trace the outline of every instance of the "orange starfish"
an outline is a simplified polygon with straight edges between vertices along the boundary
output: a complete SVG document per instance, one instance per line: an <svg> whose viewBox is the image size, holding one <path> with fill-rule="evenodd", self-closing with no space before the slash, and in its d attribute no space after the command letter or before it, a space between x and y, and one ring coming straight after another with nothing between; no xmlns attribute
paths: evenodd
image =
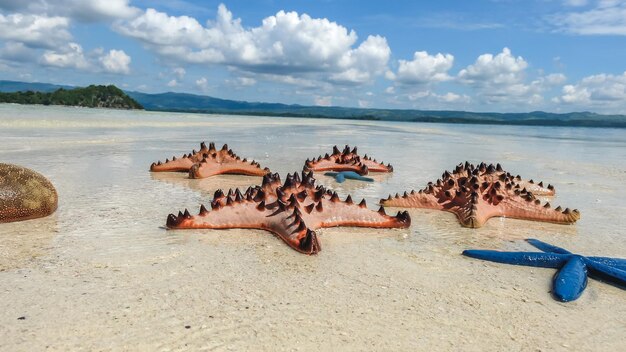
<svg viewBox="0 0 626 352"><path fill-rule="evenodd" d="M571 210L567 208L563 211L560 206L552 210L549 203L542 204L536 195L550 196L555 194L553 186L544 187L542 181L537 184L532 180L528 181L522 181L520 175L514 176L502 170L500 164L495 165L482 163L477 166L467 163L458 165L452 174L447 171L434 183L430 182L425 189L418 192L412 191L408 194L390 196L386 199L381 199L380 204L384 206L410 208L423 208L445 210L456 214L462 226L476 228L483 226L486 221L492 217L508 217L520 219L541 221L565 224L572 224L580 218L580 213L577 209Z"/></svg>
<svg viewBox="0 0 626 352"><path fill-rule="evenodd" d="M380 163L366 155L362 157L357 154L357 146L350 150L350 146L346 145L342 153L337 146L333 146L333 151L331 155L327 154L324 157L320 156L316 159L311 160L307 159L303 168L304 171L353 171L358 173L361 175L365 175L369 172L393 172L393 168L390 163L386 166L382 162Z"/></svg>
<svg viewBox="0 0 626 352"><path fill-rule="evenodd" d="M208 148L203 141L199 151L192 150L192 153L186 154L179 158L172 157L172 160L166 159L164 163L160 161L153 163L150 168L152 172L175 171L189 172L189 178L204 178L220 174L237 174L255 176L263 176L271 171L267 168L261 169L260 164L255 161L248 162L246 158L242 159L224 144L221 150L216 150L214 143L210 143Z"/></svg>
<svg viewBox="0 0 626 352"><path fill-rule="evenodd" d="M302 171L302 178L296 173L289 175L282 186L278 173L265 175L261 186L250 187L242 194L239 189L229 190L227 196L220 190L216 191L211 204L212 212L202 205L198 215L193 216L187 211L168 215L166 226L170 229L230 229L234 228L253 229L261 229L274 233L291 247L299 252L307 254L315 254L321 249L315 230L321 228L344 226L384 228L407 228L410 224L410 218L407 212L400 212L395 216L387 216L382 206L378 212L367 208L365 200L355 205L350 195L342 202L336 193L326 189L322 186L316 186L312 171L307 174Z"/></svg>

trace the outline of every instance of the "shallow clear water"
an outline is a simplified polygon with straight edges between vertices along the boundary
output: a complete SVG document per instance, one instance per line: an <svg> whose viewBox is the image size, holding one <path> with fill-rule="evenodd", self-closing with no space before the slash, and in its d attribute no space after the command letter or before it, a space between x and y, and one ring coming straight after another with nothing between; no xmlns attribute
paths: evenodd
<svg viewBox="0 0 626 352"><path fill-rule="evenodd" d="M6 349L74 348L97 349L183 349L187 347L227 349L308 349L349 347L362 349L557 349L575 346L583 350L617 348L626 336L625 292L592 279L580 300L566 304L555 303L548 293L553 270L516 267L475 261L458 255L465 248L533 250L521 240L531 236L584 254L626 257L626 198L626 130L616 129L458 125L160 113L10 105L0 105L0 162L14 163L35 169L51 179L60 194L59 210L50 218L0 225L0 336ZM377 183L337 182L318 174L317 181L355 199L366 198L371 209L386 194L418 189L461 162L500 162L507 171L553 184L558 192L551 204L580 209L583 218L573 226L495 218L479 229L461 228L453 214L411 209L412 225L408 230L326 229L320 231L323 251L313 258L297 254L275 237L261 231L167 231L163 227L167 214L186 208L197 209L217 188L244 187L260 183L260 177L224 176L191 181L182 174L151 174L148 169L151 162L198 149L202 140L228 144L238 155L254 159L284 176L287 172L300 171L306 158L330 152L333 145L356 144L361 152L394 165L394 174L375 176Z"/></svg>

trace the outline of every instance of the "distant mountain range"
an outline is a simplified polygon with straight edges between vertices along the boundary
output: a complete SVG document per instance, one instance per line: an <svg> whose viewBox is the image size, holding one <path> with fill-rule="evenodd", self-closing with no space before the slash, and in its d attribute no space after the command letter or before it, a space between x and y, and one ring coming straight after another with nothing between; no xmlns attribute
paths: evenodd
<svg viewBox="0 0 626 352"><path fill-rule="evenodd" d="M175 93L171 92L156 94L150 94L131 91L124 92L143 106L146 110L161 111L230 114L278 116L291 117L334 118L364 120L374 120L420 122L487 124L512 125L572 126L591 127L611 127L626 128L626 115L605 115L589 112L553 113L538 111L523 113L489 113L458 111L440 111L401 109L377 109L291 105L275 103L252 102L228 100L211 97L184 93ZM40 91L49 92L61 88L69 89L74 87L52 85L54 84L5 81L0 81L0 92L33 91Z"/></svg>

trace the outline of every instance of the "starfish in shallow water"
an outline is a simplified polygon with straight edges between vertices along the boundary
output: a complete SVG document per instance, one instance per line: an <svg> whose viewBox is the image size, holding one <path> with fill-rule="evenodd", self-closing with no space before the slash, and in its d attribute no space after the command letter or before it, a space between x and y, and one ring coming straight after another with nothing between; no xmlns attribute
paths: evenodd
<svg viewBox="0 0 626 352"><path fill-rule="evenodd" d="M492 217L506 217L529 220L543 221L564 224L572 224L580 218L580 213L577 209L571 210L567 208L563 210L560 206L552 210L549 202L542 205L537 195L549 196L554 195L554 189L552 185L545 187L542 182L536 183L532 180L524 182L519 175L515 176L503 170L500 164L495 165L482 163L476 166L467 162L458 165L452 173L447 171L434 183L430 182L424 190L405 192L402 196L398 194L380 200L380 205L393 207L438 209L448 211L456 214L462 226L476 228L483 226L486 221Z"/></svg>
<svg viewBox="0 0 626 352"><path fill-rule="evenodd" d="M326 176L330 176L335 178L335 179L338 183L342 183L347 179L362 181L367 182L372 182L375 180L372 178L363 176L353 171L343 171L341 172L327 172L323 174Z"/></svg>
<svg viewBox="0 0 626 352"><path fill-rule="evenodd" d="M208 147L202 141L199 151L194 150L190 153L178 158L172 156L172 160L166 159L163 163L159 161L151 164L150 171L154 172L171 171L176 171L189 172L189 178L204 178L220 174L235 174L255 176L262 176L270 172L268 168L261 169L260 164L253 160L249 163L247 159L238 157L225 143L220 150L216 149L214 143L210 143Z"/></svg>
<svg viewBox="0 0 626 352"><path fill-rule="evenodd" d="M217 190L211 203L212 212L202 205L198 215L191 215L188 210L168 215L166 226L170 229L230 229L234 228L253 229L261 229L274 233L294 249L304 254L315 254L321 249L315 231L320 228L344 226L383 228L407 228L410 224L410 218L407 212L400 212L395 216L388 216L382 207L378 212L367 208L365 199L356 205L349 194L344 201L340 200L337 193L326 189L322 186L316 186L312 172L307 174L302 171L302 178L296 173L288 175L283 185L278 174L265 175L261 186L250 187L243 193L238 189L228 191L226 196L222 190Z"/></svg>
<svg viewBox="0 0 626 352"><path fill-rule="evenodd" d="M574 254L566 250L535 239L527 239L530 244L547 253L537 252L505 252L486 250L465 250L462 254L470 257L480 259L509 264L560 269L554 277L553 286L553 294L559 300L565 302L577 299L587 286L587 276L616 284L622 288L626 287L626 259L590 256L590 257Z"/></svg>
<svg viewBox="0 0 626 352"><path fill-rule="evenodd" d="M332 154L325 154L325 157L320 156L311 160L307 159L303 168L304 171L353 171L361 175L365 175L371 172L393 172L393 168L391 164L385 165L381 161L380 163L375 159L368 157L367 154L362 157L357 154L357 146L350 150L350 146L346 145L343 151L340 151L337 146L334 146Z"/></svg>

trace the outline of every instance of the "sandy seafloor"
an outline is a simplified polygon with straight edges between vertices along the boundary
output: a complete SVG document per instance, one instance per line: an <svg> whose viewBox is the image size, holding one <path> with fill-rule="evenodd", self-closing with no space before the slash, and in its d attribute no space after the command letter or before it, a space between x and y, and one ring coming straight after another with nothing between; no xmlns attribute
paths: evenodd
<svg viewBox="0 0 626 352"><path fill-rule="evenodd" d="M49 218L0 225L0 351L74 350L218 350L287 351L368 350L617 351L626 349L626 291L592 279L579 301L563 304L550 296L553 269L511 266L475 260L459 255L465 249L534 250L522 240L532 237L585 254L626 258L626 130L620 129L485 126L181 114L0 105L0 162L16 163L40 171L56 185L60 198L59 210ZM150 162L188 152L204 140L228 144L239 155L252 158L278 172L300 171L306 158L329 152L334 144L358 145L360 152L394 164L394 174L376 177L377 183L338 182L318 174L321 183L355 199L365 198L373 210L378 199L388 193L420 188L460 162L500 162L509 172L556 185L557 197L550 203L580 209L583 218L573 226L495 218L479 229L463 229L451 213L411 209L412 227L398 230L340 228L319 230L322 251L316 256L301 255L267 232L244 230L164 230L167 214L186 208L196 210L216 189L259 184L260 177L222 176L201 180L187 180L184 174L150 174Z"/></svg>

